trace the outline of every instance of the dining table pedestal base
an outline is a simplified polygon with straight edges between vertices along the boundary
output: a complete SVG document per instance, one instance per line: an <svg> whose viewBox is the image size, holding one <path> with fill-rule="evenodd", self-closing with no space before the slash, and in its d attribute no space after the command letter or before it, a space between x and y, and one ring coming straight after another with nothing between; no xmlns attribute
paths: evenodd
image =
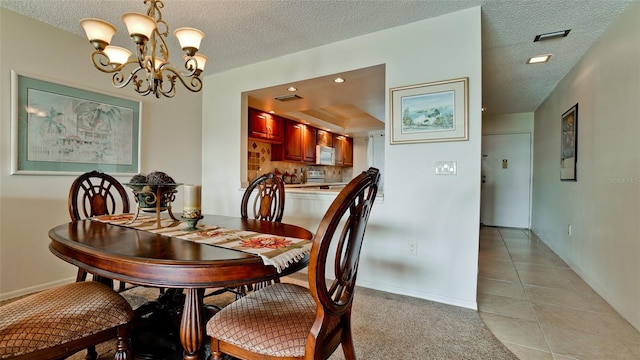
<svg viewBox="0 0 640 360"><path fill-rule="evenodd" d="M184 290L186 295L180 328L180 340L184 350L183 360L204 360L203 346L205 335L205 320L203 306L203 301L204 289L199 289L190 288Z"/></svg>
<svg viewBox="0 0 640 360"><path fill-rule="evenodd" d="M181 289L168 289L155 300L151 301L143 306L150 310L146 310L144 315L134 320L132 324L131 338L135 359L148 360L177 360L182 359L183 350L179 338L179 331L182 311L185 297Z"/></svg>

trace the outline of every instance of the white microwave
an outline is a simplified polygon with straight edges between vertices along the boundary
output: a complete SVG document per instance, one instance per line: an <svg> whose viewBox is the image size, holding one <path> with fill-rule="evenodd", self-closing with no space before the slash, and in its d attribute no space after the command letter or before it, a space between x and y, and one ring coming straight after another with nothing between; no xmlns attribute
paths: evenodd
<svg viewBox="0 0 640 360"><path fill-rule="evenodd" d="M316 164L321 165L335 165L335 148L320 145L316 145Z"/></svg>

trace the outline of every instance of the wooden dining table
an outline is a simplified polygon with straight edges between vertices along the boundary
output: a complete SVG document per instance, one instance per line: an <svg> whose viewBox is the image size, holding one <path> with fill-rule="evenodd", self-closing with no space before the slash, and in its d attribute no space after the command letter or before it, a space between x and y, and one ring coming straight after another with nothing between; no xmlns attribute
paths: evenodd
<svg viewBox="0 0 640 360"><path fill-rule="evenodd" d="M274 266L265 265L259 256L241 251L177 238L161 234L87 219L58 225L49 231L51 242L49 248L52 253L63 260L100 277L146 286L184 289L185 299L180 326L180 341L184 350L183 355L184 360L203 359L205 317L203 307L203 288L231 287L271 280L300 270L308 265L309 255L291 264L279 273ZM314 236L311 232L299 226L229 216L205 215L201 222L227 228L310 240Z"/></svg>

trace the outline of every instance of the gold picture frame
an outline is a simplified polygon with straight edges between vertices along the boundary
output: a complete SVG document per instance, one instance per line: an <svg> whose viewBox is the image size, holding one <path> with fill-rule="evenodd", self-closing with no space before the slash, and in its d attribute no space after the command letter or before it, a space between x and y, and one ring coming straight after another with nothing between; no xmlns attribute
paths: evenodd
<svg viewBox="0 0 640 360"><path fill-rule="evenodd" d="M454 141L461 141L468 140L468 77L461 78L401 87L391 88L390 93L391 124L390 129L391 135L390 144Z"/></svg>

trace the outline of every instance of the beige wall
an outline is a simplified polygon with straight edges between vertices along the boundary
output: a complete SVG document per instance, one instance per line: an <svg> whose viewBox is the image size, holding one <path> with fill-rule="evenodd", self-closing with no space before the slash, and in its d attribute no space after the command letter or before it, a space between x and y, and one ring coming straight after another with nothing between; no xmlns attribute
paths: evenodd
<svg viewBox="0 0 640 360"><path fill-rule="evenodd" d="M533 133L534 127L534 113L515 113L513 114L506 114L487 116L482 116L482 135L498 134L521 133Z"/></svg>
<svg viewBox="0 0 640 360"><path fill-rule="evenodd" d="M384 200L376 203L372 211L360 264L359 285L468 307L475 308L478 259L481 120L481 49L480 8L478 7L354 38L244 67L208 77L203 97L203 135L209 141L203 142L203 197L206 211L227 214L239 213L240 183L246 176L246 102L240 94L253 90L385 63L387 98L389 88L469 76L469 141L389 145L387 136L385 145ZM314 231L331 200L326 197L288 197L284 221L304 226ZM458 167L458 176L435 176L435 162L439 160L456 160ZM408 255L409 241L417 244L418 256Z"/></svg>
<svg viewBox="0 0 640 360"><path fill-rule="evenodd" d="M640 21L640 2L633 2L625 12L596 43L535 112L535 127L532 229L609 303L636 328L640 329L640 123ZM578 137L577 182L561 182L559 178L560 146L560 119L562 114L578 102ZM567 235L568 224L572 224L572 235Z"/></svg>
<svg viewBox="0 0 640 360"><path fill-rule="evenodd" d="M141 170L146 173L155 170L165 171L174 177L177 181L199 183L201 178L201 95L178 89L178 95L172 99L158 99L138 96L130 87L118 90L111 85L110 76L95 69L90 61L91 45L85 39L0 8L0 298L6 298L41 289L63 282L70 281L75 277L75 268L52 255L48 249L49 240L47 233L50 228L68 220L67 201L68 189L75 176L10 175L11 143L11 131L10 78L11 70L42 79L143 102L141 153ZM120 176L119 180L126 182L131 176ZM179 192L175 203L181 204L181 197Z"/></svg>

